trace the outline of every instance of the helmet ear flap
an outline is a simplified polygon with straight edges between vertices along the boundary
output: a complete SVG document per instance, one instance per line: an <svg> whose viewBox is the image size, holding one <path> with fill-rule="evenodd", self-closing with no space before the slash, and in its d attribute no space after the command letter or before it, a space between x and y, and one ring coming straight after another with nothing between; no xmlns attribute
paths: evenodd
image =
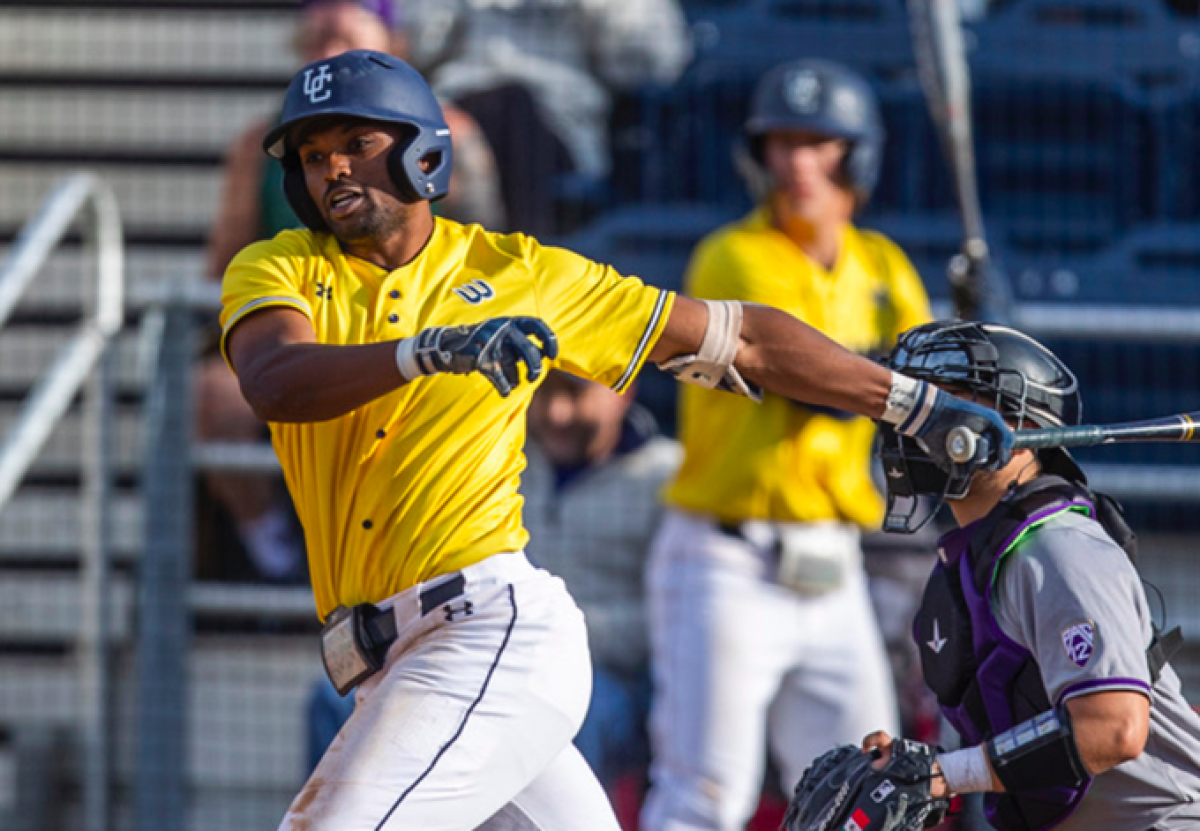
<svg viewBox="0 0 1200 831"><path fill-rule="evenodd" d="M406 162L406 155L418 137L414 136L397 142L388 155L388 170L390 178L398 190L404 202L416 202L422 199Z"/></svg>
<svg viewBox="0 0 1200 831"><path fill-rule="evenodd" d="M877 142L852 140L847 150L842 166L849 186L858 197L860 209L868 201L878 179L881 161L879 157L880 149Z"/></svg>
<svg viewBox="0 0 1200 831"><path fill-rule="evenodd" d="M448 133L443 137L437 137L432 140L423 132L417 132L396 142L388 157L389 176L405 201L413 203L424 200L435 201L445 196L449 181L449 172L452 161L451 144ZM422 169L421 162L426 157L436 157L436 161L428 171Z"/></svg>
<svg viewBox="0 0 1200 831"><path fill-rule="evenodd" d="M283 182L284 195L290 207L304 225L315 232L328 233L329 229L321 213L308 192L303 170L295 153L290 153L280 161L284 171Z"/></svg>

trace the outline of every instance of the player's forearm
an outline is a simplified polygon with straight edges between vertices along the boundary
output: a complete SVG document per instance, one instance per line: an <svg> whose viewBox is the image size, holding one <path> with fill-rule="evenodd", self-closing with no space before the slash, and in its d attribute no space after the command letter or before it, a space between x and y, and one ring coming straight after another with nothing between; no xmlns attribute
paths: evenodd
<svg viewBox="0 0 1200 831"><path fill-rule="evenodd" d="M884 367L847 350L818 331L783 312L769 307L747 304L744 308L742 335L743 343L734 365L750 381L774 393L803 402L846 410L876 419L882 415L891 385L892 372Z"/></svg>
<svg viewBox="0 0 1200 831"><path fill-rule="evenodd" d="M356 346L333 346L310 343L293 344L273 350L238 372L243 394L258 417L269 422L318 422L342 416L394 390L405 383L395 363L395 341Z"/></svg>

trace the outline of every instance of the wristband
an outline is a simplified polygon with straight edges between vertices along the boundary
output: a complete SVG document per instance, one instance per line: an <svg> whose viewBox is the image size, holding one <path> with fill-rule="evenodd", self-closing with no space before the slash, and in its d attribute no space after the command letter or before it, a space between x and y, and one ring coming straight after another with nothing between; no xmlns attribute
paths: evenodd
<svg viewBox="0 0 1200 831"><path fill-rule="evenodd" d="M986 751L983 744L935 756L950 793L956 794L989 791L993 790L992 775L988 764Z"/></svg>
<svg viewBox="0 0 1200 831"><path fill-rule="evenodd" d="M417 359L417 337L402 338L397 343L395 353L395 359L399 372L406 383L429 373L422 372L421 367Z"/></svg>
<svg viewBox="0 0 1200 831"><path fill-rule="evenodd" d="M913 435L919 432L928 418L936 398L937 390L927 383L893 371L891 387L886 400L882 421L896 426L898 432L907 435Z"/></svg>

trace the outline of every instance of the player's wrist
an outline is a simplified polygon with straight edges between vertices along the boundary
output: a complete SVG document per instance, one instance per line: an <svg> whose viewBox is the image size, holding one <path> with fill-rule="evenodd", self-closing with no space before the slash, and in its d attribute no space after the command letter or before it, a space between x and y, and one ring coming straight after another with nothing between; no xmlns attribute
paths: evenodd
<svg viewBox="0 0 1200 831"><path fill-rule="evenodd" d="M436 349L436 329L426 329L414 336L401 339L397 342L395 350L395 361L401 376L405 382L410 382L418 378L443 371L433 359L433 353Z"/></svg>
<svg viewBox="0 0 1200 831"><path fill-rule="evenodd" d="M885 404L885 408L881 420L896 427L897 432L910 436L919 434L931 415L939 390L928 383L893 371L891 385Z"/></svg>
<svg viewBox="0 0 1200 831"><path fill-rule="evenodd" d="M947 791L944 795L991 791L995 789L985 746L980 745L946 753L938 754L935 758L936 769L942 774L935 782L941 782Z"/></svg>

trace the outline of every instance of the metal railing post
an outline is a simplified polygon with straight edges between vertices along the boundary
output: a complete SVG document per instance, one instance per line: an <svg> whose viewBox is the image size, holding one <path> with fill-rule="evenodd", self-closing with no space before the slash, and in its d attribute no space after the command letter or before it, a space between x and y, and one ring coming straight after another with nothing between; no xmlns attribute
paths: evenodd
<svg viewBox="0 0 1200 831"><path fill-rule="evenodd" d="M123 239L117 203L110 189L91 173L76 173L59 182L19 233L8 258L0 268L0 327L5 323L83 207L91 208L82 229L89 253L96 261L95 311L85 315L80 326L32 388L15 423L0 446L0 510L7 503L80 390L86 388L86 424L92 429L83 446L84 493L82 498L80 608L77 655L79 664L83 807L87 831L106 831L110 822L110 765L112 721L109 606L111 537L111 410L112 384L106 347L123 324L124 290Z"/></svg>
<svg viewBox="0 0 1200 831"><path fill-rule="evenodd" d="M175 296L166 302L157 357L146 403L143 486L145 495L145 540L139 583L137 750L135 820L136 831L181 831L185 821L186 751L186 678L191 626L187 600L191 574L193 490L190 450L192 442L191 371L193 332L191 308Z"/></svg>
<svg viewBox="0 0 1200 831"><path fill-rule="evenodd" d="M82 548L81 597L79 651L82 697L85 831L107 831L112 818L110 793L113 735L111 583L114 376L114 351L103 350L86 385L84 406ZM123 270L120 229L114 197L105 190L93 202L94 221L84 238L95 257L99 286L117 284ZM97 297L96 328L106 336L117 333L124 321L120 295L100 290Z"/></svg>

